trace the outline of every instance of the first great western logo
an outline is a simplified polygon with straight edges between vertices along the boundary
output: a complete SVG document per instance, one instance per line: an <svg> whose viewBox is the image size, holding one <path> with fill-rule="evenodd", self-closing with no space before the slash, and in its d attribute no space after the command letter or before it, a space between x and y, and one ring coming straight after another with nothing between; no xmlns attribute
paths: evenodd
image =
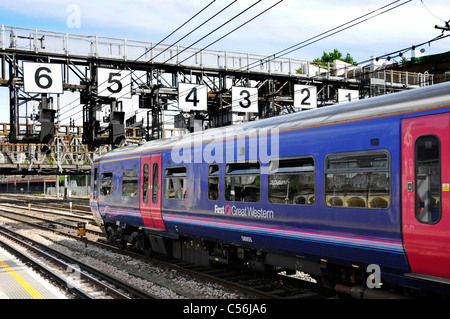
<svg viewBox="0 0 450 319"><path fill-rule="evenodd" d="M226 204L228 205L222 206L218 205L214 205L214 213L224 215L230 216L245 217L253 218L270 219L274 219L274 213L272 210L268 210L261 208L257 208L253 206L249 206L239 207L232 205Z"/></svg>

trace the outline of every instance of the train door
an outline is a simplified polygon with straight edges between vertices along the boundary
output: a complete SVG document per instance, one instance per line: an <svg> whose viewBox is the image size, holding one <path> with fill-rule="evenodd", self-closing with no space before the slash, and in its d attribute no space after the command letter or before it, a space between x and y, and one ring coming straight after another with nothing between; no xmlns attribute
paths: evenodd
<svg viewBox="0 0 450 319"><path fill-rule="evenodd" d="M99 210L98 202L98 198L99 194L98 195L99 187L99 182L98 178L99 174L99 166L98 164L94 164L91 173L91 185L90 204L91 210L93 214L93 216L95 220L100 227L103 223Z"/></svg>
<svg viewBox="0 0 450 319"><path fill-rule="evenodd" d="M450 140L450 131L449 127L450 117L448 113L420 117L402 120L402 187L403 231L405 247L412 272L416 274L446 278L450 278L450 247L448 240L450 233Z"/></svg>
<svg viewBox="0 0 450 319"><path fill-rule="evenodd" d="M143 220L145 226L158 229L165 229L165 227L162 219L161 208L161 154L154 154L150 155L142 156L141 161L141 190L140 201L141 213Z"/></svg>

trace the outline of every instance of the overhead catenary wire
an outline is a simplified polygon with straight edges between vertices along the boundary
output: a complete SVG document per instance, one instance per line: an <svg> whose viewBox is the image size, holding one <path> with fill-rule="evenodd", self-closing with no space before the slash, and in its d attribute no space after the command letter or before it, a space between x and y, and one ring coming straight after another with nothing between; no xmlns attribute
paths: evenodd
<svg viewBox="0 0 450 319"><path fill-rule="evenodd" d="M203 37L190 45L180 52L177 53L177 55L173 56L169 59L161 64L163 64L163 65L188 49L194 45L220 29L241 15L253 7L257 4L263 0L259 0L254 3L233 17L228 20L218 27L213 30ZM214 42L215 43L222 39L246 24L258 17L283 1L284 0L280 0L275 4L270 7L249 20L242 24L241 25ZM142 78L145 74L137 78L138 79ZM131 85L131 83L126 85L126 86ZM151 59L148 63L152 61ZM77 120L81 118L80 116ZM202 49L203 50L206 48Z"/></svg>
<svg viewBox="0 0 450 319"><path fill-rule="evenodd" d="M178 31L190 22L214 3L217 0L213 0L187 20L168 35L161 40L155 45L148 49L142 54L137 58L133 61L135 62L137 61L144 56L149 52ZM71 105L77 101L78 100L80 100L80 98L76 98L76 99L72 101L60 108L60 110ZM62 119L59 119L60 122L69 118L71 117L66 117ZM69 110L59 114L59 116L66 113L72 109L69 109ZM76 119L79 119L83 117L80 117ZM151 60L147 62L151 62Z"/></svg>
<svg viewBox="0 0 450 319"><path fill-rule="evenodd" d="M366 19L353 24L345 28L318 39L313 42L306 44L309 45L330 36L343 31L349 28L366 21L403 5L413 0L409 0L398 5ZM351 23L359 20L374 13L390 6L401 1L395 1L389 4L371 12L364 15L356 19L354 19L340 26L327 31L317 36L312 38L312 39L326 34L333 30L337 30L342 27ZM300 43L290 47L275 54L268 58L272 58L281 52L282 53L288 51L290 51L282 55L279 55L274 58L279 57L304 47L305 46L297 47L301 44L306 43L304 41ZM190 57L180 62L181 63L193 56L192 54ZM216 42L220 40L220 39L212 43L208 47ZM172 58L164 62L165 63L174 58ZM224 37L230 34L228 32ZM305 41L310 41L311 39L309 39ZM206 47L202 49L200 51L204 50Z"/></svg>
<svg viewBox="0 0 450 319"><path fill-rule="evenodd" d="M312 44L338 33L385 13L405 4L413 0L408 0L401 4L358 22L340 30L339 29L363 18L369 16L394 4L403 1L401 0L396 0L375 10L373 10L355 19L353 19L345 23L317 35L287 48L267 57L251 63L240 68L248 70L255 67L261 63L265 63L293 52ZM162 63L165 64L208 36L230 22L235 18L243 13L243 11L236 16L232 18L200 39L176 54ZM252 20L257 17L255 17L244 24L230 32L221 38L217 40L180 62L178 64L183 62L202 51L208 47L222 39L223 37L227 36ZM260 0L245 10L246 11L261 1ZM326 36L324 35L335 30L338 30ZM258 15L258 16L270 9L270 8ZM274 4L271 8L279 3ZM153 58L148 62L152 62ZM308 41L315 40L312 42Z"/></svg>
<svg viewBox="0 0 450 319"><path fill-rule="evenodd" d="M374 10L338 26L321 33L306 40L300 42L287 48L277 52L271 55L251 63L247 65L240 68L241 70L244 69L248 70L253 68L262 63L269 62L274 59L279 58L293 52L317 42L324 39L367 21L376 17L406 4L413 0L408 0L394 7L388 9L382 12L377 14L370 17L369 16L379 11L389 7L396 3L404 0L396 0L375 10ZM357 21L367 17L368 17L361 21Z"/></svg>

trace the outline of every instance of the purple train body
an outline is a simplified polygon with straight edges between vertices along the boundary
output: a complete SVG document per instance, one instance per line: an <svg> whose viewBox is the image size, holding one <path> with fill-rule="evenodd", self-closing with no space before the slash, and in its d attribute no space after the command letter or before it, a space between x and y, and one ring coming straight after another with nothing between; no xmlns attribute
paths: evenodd
<svg viewBox="0 0 450 319"><path fill-rule="evenodd" d="M119 148L98 158L93 165L91 206L97 220L111 241L122 245L131 244L147 252L163 253L201 264L213 262L235 263L263 271L284 269L305 271L331 285L369 285L367 267L377 265L385 286L398 285L418 290L448 293L450 280L450 247L447 243L450 226L450 127L450 83L247 123L231 127L209 130L175 138Z"/></svg>

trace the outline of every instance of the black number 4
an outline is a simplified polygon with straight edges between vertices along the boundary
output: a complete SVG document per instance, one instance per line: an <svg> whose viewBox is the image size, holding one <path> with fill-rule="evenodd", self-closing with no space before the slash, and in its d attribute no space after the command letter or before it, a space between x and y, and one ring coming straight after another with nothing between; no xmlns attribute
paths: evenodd
<svg viewBox="0 0 450 319"><path fill-rule="evenodd" d="M194 86L186 97L184 101L193 103L193 104L195 108L200 101L197 96L197 88L195 87ZM192 97L194 98L191 98Z"/></svg>

